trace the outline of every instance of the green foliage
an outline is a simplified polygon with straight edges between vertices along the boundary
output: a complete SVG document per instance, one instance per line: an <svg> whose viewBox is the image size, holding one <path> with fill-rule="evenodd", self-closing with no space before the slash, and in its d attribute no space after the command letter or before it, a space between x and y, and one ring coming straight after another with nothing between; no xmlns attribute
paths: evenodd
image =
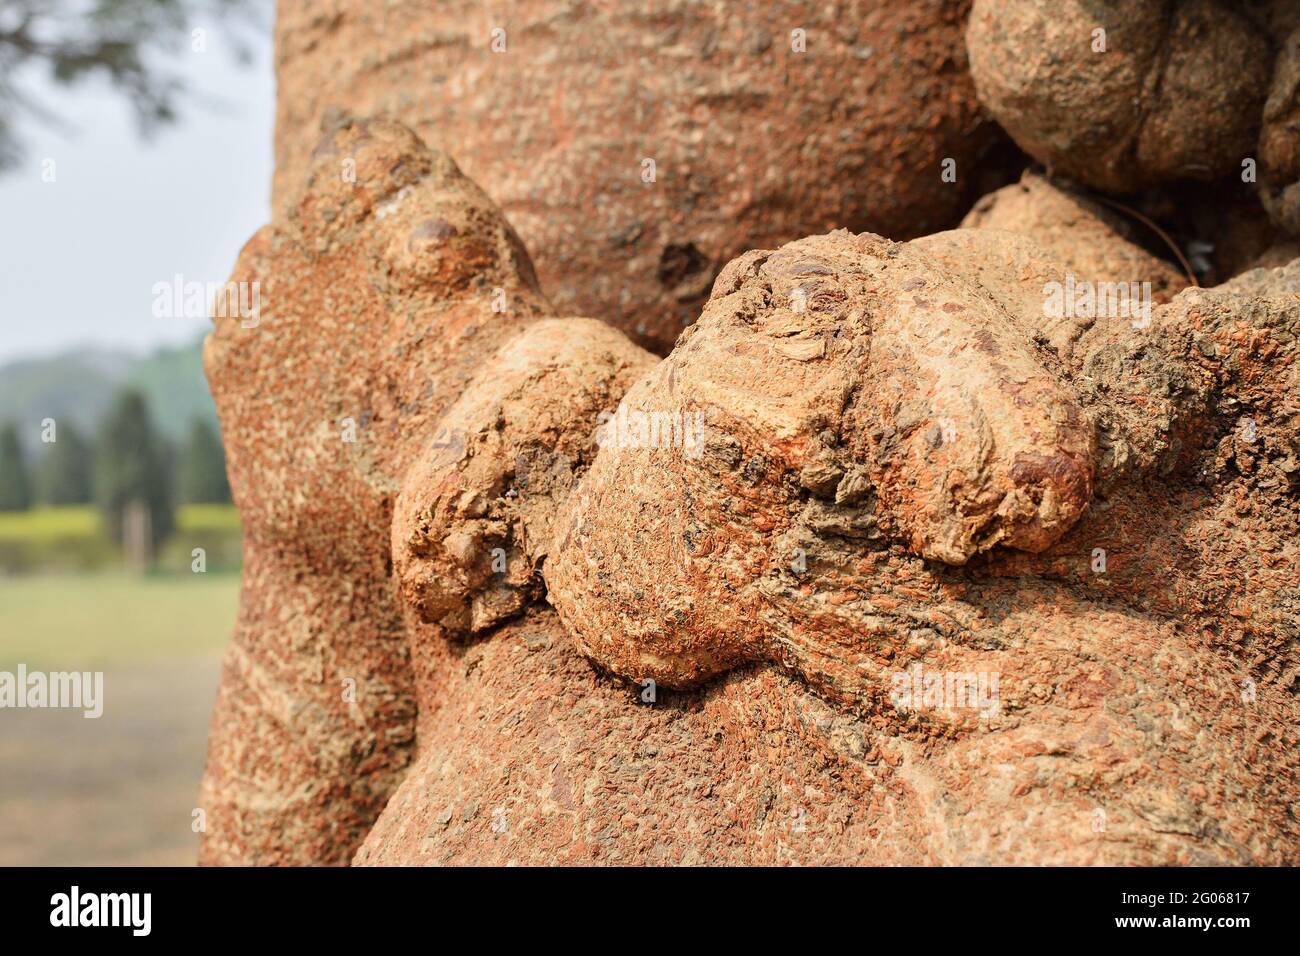
<svg viewBox="0 0 1300 956"><path fill-rule="evenodd" d="M178 528L181 533L214 533L239 535L243 527L237 509L228 504L187 504L178 509Z"/></svg>
<svg viewBox="0 0 1300 956"><path fill-rule="evenodd" d="M35 507L27 511L12 513L0 513L0 540L24 540L42 543L63 538L77 538L92 537L101 534L101 524L99 514L92 506L67 506L63 507Z"/></svg>
<svg viewBox="0 0 1300 956"><path fill-rule="evenodd" d="M60 426L71 421L86 435L93 434L134 360L125 353L94 349L76 349L51 357L17 360L0 365L0 417L26 422L39 422L48 417L56 420Z"/></svg>
<svg viewBox="0 0 1300 956"><path fill-rule="evenodd" d="M80 348L44 358L18 360L0 365L0 417L22 422L39 422L48 417L56 419L61 430L70 421L85 435L94 435L118 392L124 387L133 387L145 394L157 428L170 442L185 442L194 418L199 417L216 425L216 412L202 369L202 339L186 345L161 348L141 358L122 352Z"/></svg>
<svg viewBox="0 0 1300 956"><path fill-rule="evenodd" d="M169 440L179 445L188 440L194 419L199 418L215 426L217 422L215 407L208 388L202 364L202 338L187 345L161 348L147 356L134 360L127 371L123 384L137 389L145 395L156 425Z"/></svg>
<svg viewBox="0 0 1300 956"><path fill-rule="evenodd" d="M231 494L226 475L224 450L215 428L203 419L195 419L191 427L189 439L182 456L180 481L182 498L186 503L220 503L231 501Z"/></svg>
<svg viewBox="0 0 1300 956"><path fill-rule="evenodd" d="M0 511L24 511L32 505L31 483L16 426L10 421L0 428Z"/></svg>
<svg viewBox="0 0 1300 956"><path fill-rule="evenodd" d="M110 569L120 564L121 555L105 534L100 514L93 506L62 506L58 507L36 507L24 512L0 512L0 576L41 572L77 572ZM208 573L237 570L241 562L241 525L237 510L229 504L182 505L176 512L177 529L162 549L157 564L157 568L178 573L190 573L193 548L204 548Z"/></svg>
<svg viewBox="0 0 1300 956"><path fill-rule="evenodd" d="M47 505L85 504L93 501L93 450L71 422L56 425L55 441L50 444L37 469L36 491L38 500Z"/></svg>
<svg viewBox="0 0 1300 956"><path fill-rule="evenodd" d="M151 532L155 549L173 530L174 524L170 453L165 442L154 429L144 396L136 390L128 389L120 393L101 428L96 450L94 478L95 496L110 540L119 545L123 542L123 519L128 503L140 500L147 506L151 521Z"/></svg>
<svg viewBox="0 0 1300 956"><path fill-rule="evenodd" d="M15 118L20 110L49 119L48 113L22 89L33 67L43 67L59 85L75 85L91 77L105 80L132 106L140 132L146 135L176 118L177 106L186 91L182 71L167 68L160 53L175 52L190 39L193 23L213 19L230 22L231 15L249 25L257 24L265 0L5 0L0 26L0 168L14 165L24 153ZM239 59L248 60L247 50L240 44L238 31L229 31Z"/></svg>
<svg viewBox="0 0 1300 956"><path fill-rule="evenodd" d="M91 506L62 506L57 508L37 507L24 512L0 513L0 576L32 573L39 571L75 572L108 568L119 562L119 553L103 533L99 513Z"/></svg>

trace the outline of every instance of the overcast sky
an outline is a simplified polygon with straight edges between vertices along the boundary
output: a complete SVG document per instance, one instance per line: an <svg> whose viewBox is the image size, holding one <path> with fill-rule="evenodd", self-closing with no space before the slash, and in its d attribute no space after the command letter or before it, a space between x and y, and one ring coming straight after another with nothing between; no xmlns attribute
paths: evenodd
<svg viewBox="0 0 1300 956"><path fill-rule="evenodd" d="M25 121L21 130L28 153L22 165L0 176L0 360L45 355L76 345L90 344L144 351L160 344L193 341L209 324L204 318L155 318L152 287L182 274L187 281L225 282L241 245L269 216L274 110L274 85L270 34L242 34L254 55L252 63L240 66L219 30L210 29L205 53L184 53L184 76L203 101L183 100L181 119L145 143L138 137L129 105L102 85L86 84L67 90L30 87L76 129L70 133ZM55 182L42 182L43 160L55 160Z"/></svg>

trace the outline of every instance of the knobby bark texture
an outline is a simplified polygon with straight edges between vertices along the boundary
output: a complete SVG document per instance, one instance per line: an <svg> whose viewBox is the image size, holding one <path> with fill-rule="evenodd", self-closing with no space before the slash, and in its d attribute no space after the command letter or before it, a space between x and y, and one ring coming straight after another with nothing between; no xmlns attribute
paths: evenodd
<svg viewBox="0 0 1300 956"><path fill-rule="evenodd" d="M1056 172L1109 192L1125 193L1177 179L1210 182L1248 167L1249 181L1261 183L1260 197L1275 223L1294 234L1300 231L1300 157L1296 147L1300 108L1300 6L1292 0L1123 0L1109 5L1073 0L974 0L967 32L970 67L982 103L1024 150Z"/></svg>
<svg viewBox="0 0 1300 956"><path fill-rule="evenodd" d="M295 193L323 120L341 113L399 118L433 147L445 150L498 203L533 255L545 290L560 313L599 317L664 355L684 326L695 319L719 269L736 255L842 226L906 238L951 225L970 202L974 166L995 138L994 126L980 114L968 70L962 33L969 0L723 3L668 0L631 4L528 0L497 6L470 1L360 3L350 0L286 0L278 5L278 105L274 201L279 212ZM932 188L945 158L962 171L956 182Z"/></svg>
<svg viewBox="0 0 1300 956"><path fill-rule="evenodd" d="M240 621L224 670L202 800L209 816L201 857L207 863L927 863L1294 864L1299 857L1296 636L1300 636L1300 261L1256 269L1204 290L1143 248L1110 210L1040 175L990 194L957 229L902 242L844 229L731 250L695 320L662 361L609 324L553 308L507 218L450 158L396 120L333 118L310 154L301 151L297 96L283 85L276 218L245 247L233 278L262 283L260 322L220 319L205 352L248 542ZM281 76L340 62L351 6L286 39L308 8L282 5ZM1150 310L1044 309L1044 293L1082 278L1152 284ZM378 76L450 55L448 40L372 66ZM702 7L668 5L660 26L684 42ZM566 8L529 28L561 32L592 11ZM361 78L354 98L398 96ZM514 83L465 58L479 82ZM509 152L465 142L476 163Z"/></svg>

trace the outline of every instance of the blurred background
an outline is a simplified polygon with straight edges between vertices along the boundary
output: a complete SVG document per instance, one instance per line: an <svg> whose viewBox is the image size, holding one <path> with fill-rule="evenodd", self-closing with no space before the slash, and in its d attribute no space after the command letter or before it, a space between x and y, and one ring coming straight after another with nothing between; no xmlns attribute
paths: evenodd
<svg viewBox="0 0 1300 956"><path fill-rule="evenodd" d="M0 709L0 865L192 864L197 844L193 817L221 651L233 627L238 597L241 525L226 482L219 426L200 362L207 309L177 308L169 290L182 283L225 283L242 243L269 217L274 101L270 0L5 0L0 6L0 389L0 671L104 671L104 716L89 721L80 710Z"/></svg>

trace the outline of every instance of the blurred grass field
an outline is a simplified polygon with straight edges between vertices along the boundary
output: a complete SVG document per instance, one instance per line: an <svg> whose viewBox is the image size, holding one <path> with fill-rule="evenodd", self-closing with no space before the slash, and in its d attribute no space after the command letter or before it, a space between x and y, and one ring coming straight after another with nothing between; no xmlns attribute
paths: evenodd
<svg viewBox="0 0 1300 956"><path fill-rule="evenodd" d="M0 670L24 661L31 668L94 670L115 664L220 651L230 637L238 604L239 575L232 573L183 573L141 576L115 572L83 575L58 574L0 578Z"/></svg>
<svg viewBox="0 0 1300 956"><path fill-rule="evenodd" d="M207 731L224 647L229 641L238 607L239 576L235 573L194 574L187 572L139 576L119 572L0 577L0 670L14 671L21 662L31 671L104 671L103 717L89 721L77 710L0 709L0 866L97 865L193 865L198 839L191 826L206 750Z"/></svg>
<svg viewBox="0 0 1300 956"><path fill-rule="evenodd" d="M177 530L159 555L157 572L142 577L119 571L117 551L104 539L99 513L91 506L46 507L24 512L0 513L0 554L22 554L25 560L54 554L59 560L37 563L33 572L0 576L0 667L22 660L32 666L100 667L104 664L217 650L228 640L238 599L237 566L240 526L237 510L230 505L184 505L177 511ZM205 548L208 571L196 574L191 568L193 546Z"/></svg>
<svg viewBox="0 0 1300 956"><path fill-rule="evenodd" d="M0 568L7 553L29 573L0 573L0 670L14 671L20 662L32 671L104 671L104 710L102 718L88 721L76 710L28 709L0 710L0 865L186 865L194 862L197 838L191 827L222 650L230 640L238 608L239 518L232 506L193 505L179 509L177 532L161 551L156 572L140 576L119 570L120 556L102 534L98 514L90 507L47 508L0 515ZM191 548L206 548L209 571L191 571ZM42 561L50 555L57 559L54 572Z"/></svg>

